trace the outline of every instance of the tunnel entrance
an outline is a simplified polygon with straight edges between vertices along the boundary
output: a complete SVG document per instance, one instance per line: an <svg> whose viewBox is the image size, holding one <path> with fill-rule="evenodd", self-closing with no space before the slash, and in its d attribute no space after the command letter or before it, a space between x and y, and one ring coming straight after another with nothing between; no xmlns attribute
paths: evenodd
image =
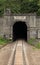
<svg viewBox="0 0 40 65"><path fill-rule="evenodd" d="M16 22L13 26L13 41L21 39L22 40L26 40L27 42L27 27L25 23L26 22L17 21L19 22Z"/></svg>

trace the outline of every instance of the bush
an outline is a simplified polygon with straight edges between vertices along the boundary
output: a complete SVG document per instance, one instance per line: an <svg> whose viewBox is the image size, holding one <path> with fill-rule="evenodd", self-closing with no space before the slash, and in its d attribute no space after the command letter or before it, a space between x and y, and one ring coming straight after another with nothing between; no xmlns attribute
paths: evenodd
<svg viewBox="0 0 40 65"><path fill-rule="evenodd" d="M36 48L40 49L40 42L36 44Z"/></svg>
<svg viewBox="0 0 40 65"><path fill-rule="evenodd" d="M37 42L36 39L32 38L29 40L28 39L28 43L34 46L39 49L40 49L40 42Z"/></svg>
<svg viewBox="0 0 40 65"><path fill-rule="evenodd" d="M34 38L30 38L32 39L28 40L28 43L32 45L34 44L32 43L36 40Z"/></svg>
<svg viewBox="0 0 40 65"><path fill-rule="evenodd" d="M40 16L40 7L37 12L37 15Z"/></svg>
<svg viewBox="0 0 40 65"><path fill-rule="evenodd" d="M8 41L9 40L2 38L4 37L0 37L0 45L3 45L7 43Z"/></svg>

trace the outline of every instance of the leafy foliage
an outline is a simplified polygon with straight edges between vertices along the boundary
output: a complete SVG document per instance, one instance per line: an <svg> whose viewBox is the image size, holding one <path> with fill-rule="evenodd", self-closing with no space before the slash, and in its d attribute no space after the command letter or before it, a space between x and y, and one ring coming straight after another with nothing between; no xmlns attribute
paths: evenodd
<svg viewBox="0 0 40 65"><path fill-rule="evenodd" d="M0 0L0 15L2 15L6 9L6 8L10 8L10 9L12 13L19 13L17 14L22 13L32 13L30 12L34 13L35 11L39 16L40 14L40 0Z"/></svg>
<svg viewBox="0 0 40 65"><path fill-rule="evenodd" d="M5 1L6 0L0 0L0 15L1 17L4 12L4 9L5 5L4 7Z"/></svg>
<svg viewBox="0 0 40 65"><path fill-rule="evenodd" d="M39 6L37 5L37 1L36 0L34 1L30 1L24 2L20 5L23 6L21 8L21 12L26 13L30 13L30 12L34 13L34 12L38 11Z"/></svg>
<svg viewBox="0 0 40 65"><path fill-rule="evenodd" d="M40 7L37 12L37 15L40 16Z"/></svg>

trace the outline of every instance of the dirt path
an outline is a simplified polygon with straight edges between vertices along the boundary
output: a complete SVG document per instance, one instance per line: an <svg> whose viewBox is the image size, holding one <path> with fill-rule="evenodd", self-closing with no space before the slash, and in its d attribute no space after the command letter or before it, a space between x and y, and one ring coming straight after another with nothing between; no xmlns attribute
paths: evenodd
<svg viewBox="0 0 40 65"><path fill-rule="evenodd" d="M23 56L22 51L22 41L18 41L17 48L16 49L16 53L15 58L14 65L23 65L23 58L22 54Z"/></svg>
<svg viewBox="0 0 40 65"><path fill-rule="evenodd" d="M13 54L12 50L14 49L15 44L17 44L16 50L15 61L13 60L15 62L14 65L25 65L24 63L25 62L28 63L26 65L36 65L40 65L40 49L37 49L32 46L28 44L26 44L28 43L24 41L22 42L23 41L18 41L17 43L17 41L13 43L11 43L9 44L4 47L5 48L0 49L0 65L11 65L9 64L8 64L9 58L10 60L11 53L13 56L12 52ZM23 58L24 58L24 59L23 60ZM23 62L23 61L24 61L24 62Z"/></svg>
<svg viewBox="0 0 40 65"><path fill-rule="evenodd" d="M40 49L37 49L30 45L25 42L26 50L27 57L29 61L29 65L40 65Z"/></svg>
<svg viewBox="0 0 40 65"><path fill-rule="evenodd" d="M0 65L7 65L8 62L11 54L12 50L14 46L14 43L9 43L11 44L6 45L4 48L0 49ZM15 41L15 43L16 43L16 42Z"/></svg>

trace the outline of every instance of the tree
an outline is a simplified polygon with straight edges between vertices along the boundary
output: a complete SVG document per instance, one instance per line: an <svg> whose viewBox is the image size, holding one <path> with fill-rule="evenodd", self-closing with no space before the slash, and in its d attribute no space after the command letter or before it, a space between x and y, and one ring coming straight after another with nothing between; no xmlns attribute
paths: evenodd
<svg viewBox="0 0 40 65"><path fill-rule="evenodd" d="M23 13L35 13L33 12L37 13L35 12L40 12L40 2L39 4L40 0L0 0L0 15L2 15L6 9L7 8L9 8L10 9L12 13L18 13L16 14Z"/></svg>
<svg viewBox="0 0 40 65"><path fill-rule="evenodd" d="M26 1L22 2L21 7L21 12L25 13L29 13L32 12L33 13L37 11L39 7L38 8L37 2L39 1L35 0L36 1L32 0L34 1L28 1L24 2Z"/></svg>
<svg viewBox="0 0 40 65"><path fill-rule="evenodd" d="M4 12L4 9L5 5L4 5L6 0L0 0L0 16L2 16Z"/></svg>

